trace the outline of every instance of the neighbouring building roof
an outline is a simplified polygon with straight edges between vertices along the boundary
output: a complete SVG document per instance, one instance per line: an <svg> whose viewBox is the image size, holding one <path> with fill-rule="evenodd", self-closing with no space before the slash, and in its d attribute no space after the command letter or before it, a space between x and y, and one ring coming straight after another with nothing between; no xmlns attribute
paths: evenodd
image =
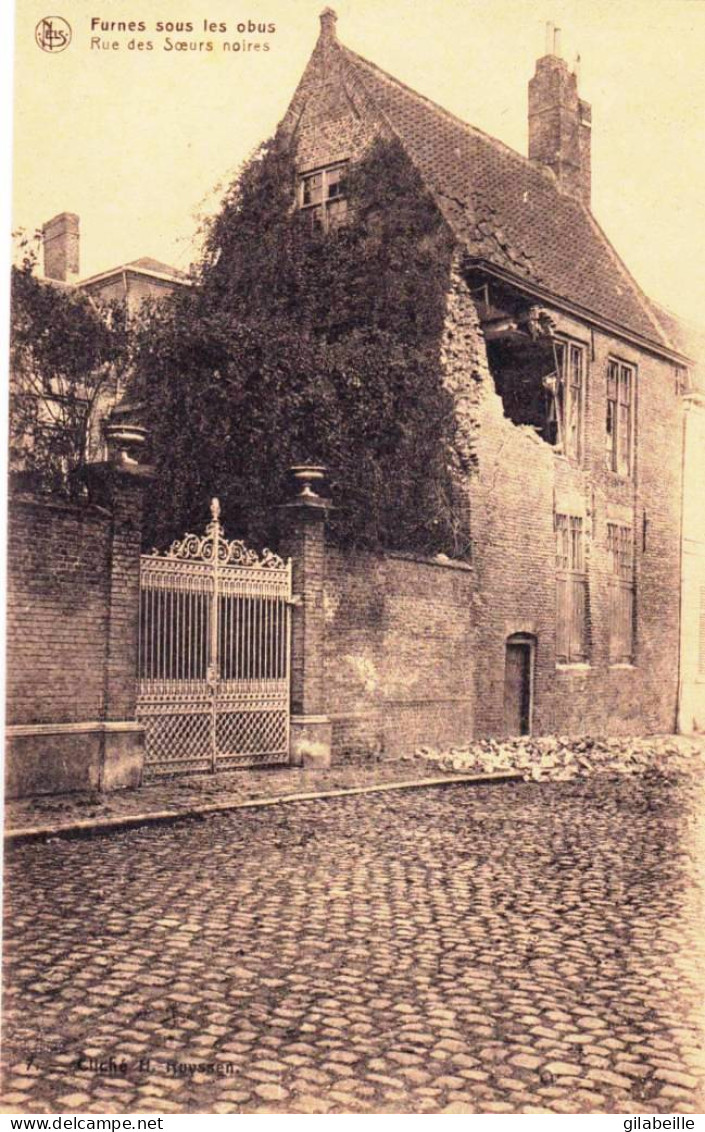
<svg viewBox="0 0 705 1132"><path fill-rule="evenodd" d="M170 275L176 278L182 279L185 277L183 272L159 260L146 256L129 262L125 267L136 267L154 273Z"/></svg>
<svg viewBox="0 0 705 1132"><path fill-rule="evenodd" d="M658 320L664 327L669 339L680 353L693 360L694 364L694 370L692 376L692 387L700 391L705 390L705 328L691 323L680 318L666 308L652 300L651 305Z"/></svg>
<svg viewBox="0 0 705 1132"><path fill-rule="evenodd" d="M668 351L680 352L665 320L657 318L649 302L584 203L559 189L554 175L497 140L472 127L341 44L336 38L328 38L324 45L320 41L306 71L312 77L322 70L339 76L350 104L372 103L407 152L469 257L510 273L517 280L536 287ZM292 105L298 115L304 114L308 83L305 73Z"/></svg>
<svg viewBox="0 0 705 1132"><path fill-rule="evenodd" d="M95 284L104 282L111 278L127 273L142 275L175 283L185 284L189 282L188 275L169 265L150 257L142 257L135 260L119 265L97 274L78 281L77 286L82 287L90 287Z"/></svg>

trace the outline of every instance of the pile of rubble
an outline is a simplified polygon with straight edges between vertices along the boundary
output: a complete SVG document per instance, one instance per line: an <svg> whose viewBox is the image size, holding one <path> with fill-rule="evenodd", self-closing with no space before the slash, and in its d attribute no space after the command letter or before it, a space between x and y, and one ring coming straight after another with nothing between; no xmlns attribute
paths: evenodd
<svg viewBox="0 0 705 1132"><path fill-rule="evenodd" d="M482 774L506 772L518 773L528 780L565 781L594 774L633 774L646 772L677 773L702 767L705 743L673 736L654 736L643 738L565 737L523 737L477 740L462 746L440 749L424 746L417 749L416 756L431 761L441 771L452 773L473 773Z"/></svg>

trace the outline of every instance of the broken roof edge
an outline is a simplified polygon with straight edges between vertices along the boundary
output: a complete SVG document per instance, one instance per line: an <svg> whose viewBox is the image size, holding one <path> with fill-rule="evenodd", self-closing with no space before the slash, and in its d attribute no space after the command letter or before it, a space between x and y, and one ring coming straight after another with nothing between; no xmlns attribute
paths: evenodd
<svg viewBox="0 0 705 1132"><path fill-rule="evenodd" d="M672 346L659 343L629 330L616 321L612 321L582 305L571 301L528 278L516 275L494 263L466 253L462 260L462 269L479 271L515 288L534 298L539 299L558 310L577 317L588 324L592 325L658 356L665 357L681 366L695 365L695 359Z"/></svg>

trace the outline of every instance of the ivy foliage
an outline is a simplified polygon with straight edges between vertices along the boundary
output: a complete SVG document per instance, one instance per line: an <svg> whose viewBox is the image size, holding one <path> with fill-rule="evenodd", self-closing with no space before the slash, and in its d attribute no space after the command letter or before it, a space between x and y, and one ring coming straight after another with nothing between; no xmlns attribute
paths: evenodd
<svg viewBox="0 0 705 1132"><path fill-rule="evenodd" d="M209 229L197 281L146 319L135 352L135 372L158 474L147 512L146 537L150 545L162 546L185 531L203 528L211 495L220 497L228 531L260 544L276 540L276 508L287 496L286 472L290 464L323 463L329 468L328 486L335 506L331 532L344 545L461 554L467 538L456 513L449 466L455 426L453 404L440 382L439 351L452 247L444 222L398 143L381 140L349 171L345 185L349 222L335 233L316 233L296 204L296 172L285 143L279 137L262 148L232 186Z"/></svg>
<svg viewBox="0 0 705 1132"><path fill-rule="evenodd" d="M127 313L121 305L99 307L79 290L38 279L36 272L37 257L36 240L21 237L22 260L11 268L9 433L10 437L9 461L11 480L17 487L35 492L71 497L81 493L81 469L88 455L88 437L93 411L99 399L114 390L117 372L125 363L128 351Z"/></svg>

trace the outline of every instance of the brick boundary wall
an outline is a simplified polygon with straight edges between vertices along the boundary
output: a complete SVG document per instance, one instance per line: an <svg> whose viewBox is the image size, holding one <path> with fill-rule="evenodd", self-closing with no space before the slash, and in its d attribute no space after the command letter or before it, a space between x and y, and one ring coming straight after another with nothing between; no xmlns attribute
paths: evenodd
<svg viewBox="0 0 705 1132"><path fill-rule="evenodd" d="M461 562L420 559L404 555L351 552L336 547L326 535L326 502L312 495L301 496L282 509L281 551L292 558L295 604L292 627L292 764L299 765L342 763L400 757L422 744L465 742L472 736L474 719L473 570Z"/></svg>
<svg viewBox="0 0 705 1132"><path fill-rule="evenodd" d="M329 545L326 555L324 591L324 659L326 708L332 724L332 754L335 762L397 757L412 753L420 744L445 745L465 742L473 735L474 717L473 570L462 563L428 561L395 554L382 555L346 553Z"/></svg>
<svg viewBox="0 0 705 1132"><path fill-rule="evenodd" d="M13 797L140 785L143 765L143 732L135 717L142 488L142 472L99 465L94 471L102 507L92 503L78 506L21 497L10 503L8 518L7 597L7 735L5 769L6 796Z"/></svg>

